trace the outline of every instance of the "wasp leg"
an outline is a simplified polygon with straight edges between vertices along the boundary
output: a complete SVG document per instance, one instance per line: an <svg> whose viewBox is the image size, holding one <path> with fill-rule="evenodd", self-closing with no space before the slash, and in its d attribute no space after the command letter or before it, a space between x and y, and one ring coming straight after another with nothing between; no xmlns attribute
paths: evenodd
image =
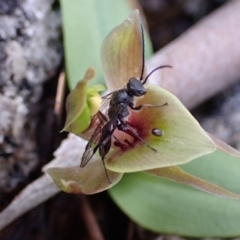
<svg viewBox="0 0 240 240"><path fill-rule="evenodd" d="M135 130L136 129L134 129L123 120L121 119L119 119L120 123L118 126L118 130L122 131L136 139L140 140L143 143L148 147L154 151L157 152L157 150L151 147L145 140L141 138Z"/></svg>
<svg viewBox="0 0 240 240"><path fill-rule="evenodd" d="M109 151L111 147L111 138L113 133L117 126L113 126L113 124L111 123L107 125L103 128L103 129L100 140L99 141L98 148L99 146L99 153L101 157L104 167L105 172L109 183L111 184L111 182L108 175L107 170L105 166L105 162L104 159L107 154Z"/></svg>
<svg viewBox="0 0 240 240"><path fill-rule="evenodd" d="M105 140L104 140L103 144L102 142L99 148L99 153L103 161L105 157L109 151L111 146L111 136L110 136Z"/></svg>
<svg viewBox="0 0 240 240"><path fill-rule="evenodd" d="M108 173L106 168L104 159L106 155L109 151L111 146L111 135L113 134L109 135L108 139L107 140L103 140L105 141L100 145L99 149L99 153L102 159L102 160L104 167L105 173L108 181L111 185L110 177L109 179Z"/></svg>
<svg viewBox="0 0 240 240"><path fill-rule="evenodd" d="M133 106L133 104L130 104L129 107L134 110L139 110L144 107L152 108L156 108L168 105L167 101L166 103L162 104L163 105L158 105L144 104L140 105L136 107Z"/></svg>
<svg viewBox="0 0 240 240"><path fill-rule="evenodd" d="M118 127L114 125L110 122L102 129L102 133L98 143L99 147L99 153L102 158L103 161L105 157L109 151L111 146L111 138L115 129Z"/></svg>

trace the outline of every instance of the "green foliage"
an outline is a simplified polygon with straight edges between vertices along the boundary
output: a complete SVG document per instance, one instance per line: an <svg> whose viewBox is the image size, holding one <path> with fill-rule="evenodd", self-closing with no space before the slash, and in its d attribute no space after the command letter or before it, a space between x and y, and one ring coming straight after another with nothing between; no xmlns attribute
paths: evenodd
<svg viewBox="0 0 240 240"><path fill-rule="evenodd" d="M240 218L240 201L221 198L207 193L202 192L188 186L158 177L143 173L133 173L131 174L125 174L122 180L115 186L109 190L111 196L117 204L129 217L142 226L156 232L160 232L179 235L197 237L232 237L240 235L240 230L239 226ZM240 193L240 163L239 159L231 156L219 150L212 153L201 157L184 165L180 166L183 170L197 176L237 193Z"/></svg>
<svg viewBox="0 0 240 240"><path fill-rule="evenodd" d="M96 71L96 78L89 84L104 83L103 75L100 58L100 50L102 42L105 37L112 29L123 21L131 12L128 5L127 1L97 0L60 0L63 17L63 26L64 44L66 63L67 76L70 89L73 89L79 80L83 77L85 72L89 67L93 67ZM151 52L151 45L148 37L146 37L145 44L146 52L146 56L149 56Z"/></svg>

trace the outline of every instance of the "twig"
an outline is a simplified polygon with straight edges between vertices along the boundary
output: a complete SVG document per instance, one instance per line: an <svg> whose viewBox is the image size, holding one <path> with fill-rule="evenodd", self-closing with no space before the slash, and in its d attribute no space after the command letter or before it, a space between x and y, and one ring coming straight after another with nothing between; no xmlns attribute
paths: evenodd
<svg viewBox="0 0 240 240"><path fill-rule="evenodd" d="M239 46L240 32L235 30L239 28L240 16L239 12L240 6L240 1L234 0L229 2L205 18L187 31L174 41L156 53L147 63L147 69L150 71L159 66L165 64L172 65L174 69L164 69L153 74L149 80L150 83L161 86L177 96L187 108L191 109L229 86L240 79L240 69L239 65L240 59L240 48Z"/></svg>
<svg viewBox="0 0 240 240"><path fill-rule="evenodd" d="M0 230L31 209L37 206L41 203L47 200L57 194L60 190L55 185L50 177L46 174L36 180L30 184L14 198L12 202L0 213ZM53 161L46 165L45 166L46 168L51 167L63 167L77 165L79 164L79 154L84 148L86 141L74 135L69 134L68 139L64 140L58 150L53 154L57 157ZM68 150L71 149L71 151Z"/></svg>
<svg viewBox="0 0 240 240"><path fill-rule="evenodd" d="M81 214L84 219L84 221L86 225L90 239L95 240L104 240L104 238L97 221L95 216L89 204L88 200L86 196L81 196Z"/></svg>
<svg viewBox="0 0 240 240"><path fill-rule="evenodd" d="M44 175L33 182L26 187L20 194L15 197L11 204L6 207L0 214L0 229L2 229L17 218L25 213L31 209L37 206L48 199L52 197L60 191L53 183L49 176L45 175Z"/></svg>
<svg viewBox="0 0 240 240"><path fill-rule="evenodd" d="M55 99L54 112L55 115L58 116L58 121L62 114L63 108L64 93L66 81L65 78L65 72L61 72L58 79L58 83L56 97Z"/></svg>
<svg viewBox="0 0 240 240"><path fill-rule="evenodd" d="M126 240L130 240L134 239L134 223L130 220L129 220L127 229L127 233Z"/></svg>

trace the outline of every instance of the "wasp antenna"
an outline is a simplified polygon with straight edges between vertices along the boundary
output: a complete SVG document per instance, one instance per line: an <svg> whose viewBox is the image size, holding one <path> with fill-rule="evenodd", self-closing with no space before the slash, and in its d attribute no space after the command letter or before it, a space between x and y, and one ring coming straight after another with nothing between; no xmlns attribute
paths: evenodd
<svg viewBox="0 0 240 240"><path fill-rule="evenodd" d="M141 30L142 40L142 66L140 78L140 81L143 79L144 69L145 53L144 40L144 32L142 24L139 26L141 26Z"/></svg>
<svg viewBox="0 0 240 240"><path fill-rule="evenodd" d="M147 80L150 76L151 74L155 72L155 71L160 69L163 68L172 68L172 66L168 65L162 65L164 66L160 66L151 71L147 76L143 82L143 84L145 84Z"/></svg>

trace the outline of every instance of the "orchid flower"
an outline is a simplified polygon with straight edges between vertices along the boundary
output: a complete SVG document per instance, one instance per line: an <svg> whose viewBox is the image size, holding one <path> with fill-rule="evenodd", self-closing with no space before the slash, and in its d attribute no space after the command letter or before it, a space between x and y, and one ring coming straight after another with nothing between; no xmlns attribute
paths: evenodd
<svg viewBox="0 0 240 240"><path fill-rule="evenodd" d="M231 198L240 199L240 196L181 170L178 165L184 164L201 156L215 151L216 147L215 141L203 130L199 124L175 96L160 87L146 83L147 94L142 97L135 98L135 107L142 104L157 105L162 105L167 102L167 105L159 108L151 108L145 107L138 111L131 110L131 113L127 119L138 135L144 140L145 144L141 141L132 138L116 129L113 134L115 138L122 142L127 138L131 144L124 149L114 145L114 141L113 137L110 151L106 156L104 160L108 177L112 181L108 181L102 160L97 152L88 164L82 168L78 166L63 168L49 168L47 171L57 186L62 190L69 193L76 193L92 194L103 191L117 184L121 179L124 173L128 173L142 171L192 186L199 189L219 196ZM135 10L123 23L112 30L107 36L103 42L101 52L102 64L106 83L109 92L115 91L126 86L130 78L135 77L137 78L141 76L143 61L143 44L141 25L138 10ZM67 118L64 130L75 134L88 140L97 124L94 120L101 103L101 98L98 92L103 91L103 87L99 86L88 87L87 83L94 78L94 70L90 68L86 72L84 78L79 82L74 90L69 94L66 105L67 107ZM84 151L84 147L79 148L79 162ZM167 73L172 69L162 69L158 71L164 71L164 77L167 77Z"/></svg>

